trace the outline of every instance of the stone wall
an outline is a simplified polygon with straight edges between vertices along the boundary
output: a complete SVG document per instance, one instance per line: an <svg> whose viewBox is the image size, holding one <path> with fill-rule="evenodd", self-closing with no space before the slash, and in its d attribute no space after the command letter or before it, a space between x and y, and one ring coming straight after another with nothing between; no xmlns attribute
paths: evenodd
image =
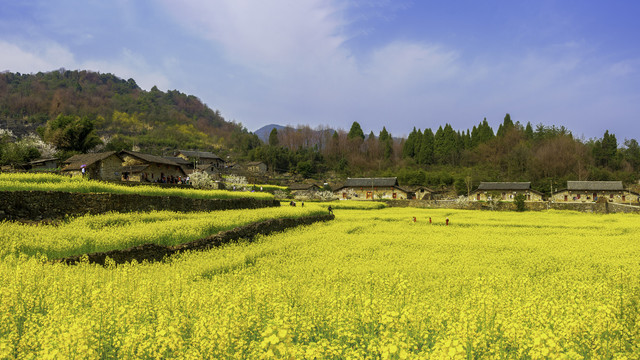
<svg viewBox="0 0 640 360"><path fill-rule="evenodd" d="M131 194L91 194L43 191L0 191L0 220L29 220L36 221L58 219L68 216L81 216L87 214L99 214L109 212L124 212L166 210L184 212L238 209L248 209L280 206L278 200L265 200L249 198L237 199L196 199L174 196L147 196Z"/></svg>
<svg viewBox="0 0 640 360"><path fill-rule="evenodd" d="M392 207L410 207L440 209L486 210L505 211L515 211L516 207L514 203L510 202L499 202L492 204L485 202L479 202L435 201L413 200L397 200L393 201L386 201L387 206ZM565 202L525 202L526 209L530 211L537 211L553 209L558 210L567 210L591 213L615 213L619 212L630 213L640 213L640 207L636 206L608 203L587 203Z"/></svg>

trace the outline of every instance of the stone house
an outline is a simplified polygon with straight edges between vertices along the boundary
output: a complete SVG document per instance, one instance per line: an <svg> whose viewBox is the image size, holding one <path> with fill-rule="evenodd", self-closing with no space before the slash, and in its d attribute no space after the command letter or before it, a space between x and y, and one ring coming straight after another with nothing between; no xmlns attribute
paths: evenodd
<svg viewBox="0 0 640 360"><path fill-rule="evenodd" d="M122 160L122 166L121 170L122 176L122 180L145 182L171 182L186 178L186 173L180 165L168 159L158 156L125 150L123 150L118 154Z"/></svg>
<svg viewBox="0 0 640 360"><path fill-rule="evenodd" d="M470 194L470 201L514 201L517 195L522 194L525 196L525 201L543 201L543 195L541 192L531 189L530 182L481 182L477 189Z"/></svg>
<svg viewBox="0 0 640 360"><path fill-rule="evenodd" d="M98 180L111 181L120 180L121 176L121 172L122 158L114 151L75 155L63 162L65 165L61 171L65 174L72 176L83 176L83 168L84 170L84 176L90 179Z"/></svg>
<svg viewBox="0 0 640 360"><path fill-rule="evenodd" d="M399 187L397 177L392 177L390 178L348 178L343 185L334 190L334 194L341 199L365 200L382 199L408 199L408 191Z"/></svg>
<svg viewBox="0 0 640 360"><path fill-rule="evenodd" d="M322 187L316 184L306 184L299 183L295 184L290 184L288 187L291 193L295 195L295 194L299 192L304 193L311 193L318 192L323 190Z"/></svg>
<svg viewBox="0 0 640 360"><path fill-rule="evenodd" d="M26 164L25 168L28 168L28 170L53 170L58 168L58 159L56 158L43 158L45 159L40 159L32 161L27 164Z"/></svg>
<svg viewBox="0 0 640 360"><path fill-rule="evenodd" d="M427 200L433 200L434 195L435 191L427 187L423 186L418 186L408 189L409 191L408 195L410 199Z"/></svg>
<svg viewBox="0 0 640 360"><path fill-rule="evenodd" d="M256 161L254 162L248 162L246 165L247 171L254 173L265 173L267 170L267 165L263 162Z"/></svg>
<svg viewBox="0 0 640 360"><path fill-rule="evenodd" d="M179 158L181 158L189 162L191 169L201 165L209 165L205 168L224 168L225 164L225 160L213 153L204 151L178 150L174 155Z"/></svg>
<svg viewBox="0 0 640 360"><path fill-rule="evenodd" d="M623 203L640 202L640 194L624 189L622 181L567 181L567 188L556 191L552 195L552 200L556 202L595 202L599 200L604 200L615 203Z"/></svg>

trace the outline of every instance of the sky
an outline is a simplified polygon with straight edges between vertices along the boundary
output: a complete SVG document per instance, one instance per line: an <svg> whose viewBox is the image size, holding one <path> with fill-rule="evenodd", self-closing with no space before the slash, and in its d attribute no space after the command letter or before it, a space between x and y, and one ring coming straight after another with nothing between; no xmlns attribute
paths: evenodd
<svg viewBox="0 0 640 360"><path fill-rule="evenodd" d="M35 73L65 68L110 73L124 79L132 78L144 89L176 90L195 96L229 120L241 123L252 132L267 124L323 126L348 130L356 120L366 133L378 134L384 125L394 136L406 136L415 127L436 129L447 122L458 130L470 129L486 118L495 131L507 113L522 124L566 126L577 138L601 138L605 130L615 133L620 143L626 138L640 139L640 2L632 0L441 1L377 0L59 0L0 0L0 71Z"/></svg>

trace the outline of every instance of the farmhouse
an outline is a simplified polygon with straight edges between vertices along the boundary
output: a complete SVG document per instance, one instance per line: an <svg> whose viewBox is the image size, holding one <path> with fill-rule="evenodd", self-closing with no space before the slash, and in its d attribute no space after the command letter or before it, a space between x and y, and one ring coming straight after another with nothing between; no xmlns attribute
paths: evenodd
<svg viewBox="0 0 640 360"><path fill-rule="evenodd" d="M303 193L307 194L322 191L322 187L316 184L309 184L297 183L295 184L290 184L288 187L291 193L292 194Z"/></svg>
<svg viewBox="0 0 640 360"><path fill-rule="evenodd" d="M535 190L531 189L530 182L481 182L477 189L470 194L470 200L475 201L488 201L492 200L505 201L514 201L515 197L520 194L524 195L526 201L543 201L543 194Z"/></svg>
<svg viewBox="0 0 640 360"><path fill-rule="evenodd" d="M123 150L118 154L122 160L122 180L146 182L174 182L178 179L185 178L186 174L182 167L176 163L162 157L125 150Z"/></svg>
<svg viewBox="0 0 640 360"><path fill-rule="evenodd" d="M267 166L264 162L248 162L246 165L247 171L254 173L265 173L267 170Z"/></svg>
<svg viewBox="0 0 640 360"><path fill-rule="evenodd" d="M53 170L58 168L58 159L56 158L45 158L36 160L30 162L24 166L26 169L33 170Z"/></svg>
<svg viewBox="0 0 640 360"><path fill-rule="evenodd" d="M425 200L433 200L433 197L435 193L435 191L427 187L423 186L416 186L418 187L409 188L408 198L412 199Z"/></svg>
<svg viewBox="0 0 640 360"><path fill-rule="evenodd" d="M66 166L63 166L62 173L73 176L81 176L83 175L90 179L101 180L120 180L122 159L115 151L106 152L75 155L65 161Z"/></svg>
<svg viewBox="0 0 640 360"><path fill-rule="evenodd" d="M627 190L625 190L621 181L567 181L567 188L554 192L552 196L552 200L558 202L595 202L599 200L604 200L615 203L621 203L640 202L640 194Z"/></svg>
<svg viewBox="0 0 640 360"><path fill-rule="evenodd" d="M224 160L216 154L209 152L202 151L198 151L178 150L174 155L187 161L192 164L192 168L201 165L210 165L206 168L212 167L217 168L223 168L225 164ZM196 166L193 166L194 163Z"/></svg>
<svg viewBox="0 0 640 360"><path fill-rule="evenodd" d="M390 178L348 178L343 185L334 190L334 194L343 199L365 200L382 199L408 199L408 191L405 190L399 187L397 177L392 177Z"/></svg>

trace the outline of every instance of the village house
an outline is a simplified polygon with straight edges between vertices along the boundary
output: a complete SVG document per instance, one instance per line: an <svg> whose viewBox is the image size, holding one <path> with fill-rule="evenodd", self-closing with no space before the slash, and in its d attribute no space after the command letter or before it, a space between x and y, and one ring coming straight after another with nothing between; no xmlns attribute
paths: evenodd
<svg viewBox="0 0 640 360"><path fill-rule="evenodd" d="M425 200L433 200L434 195L435 191L427 187L423 186L418 186L408 189L409 191L408 195L410 199Z"/></svg>
<svg viewBox="0 0 640 360"><path fill-rule="evenodd" d="M399 187L397 177L392 177L390 178L348 178L344 184L333 191L335 195L342 199L364 200L383 199L407 199L409 195L407 191Z"/></svg>
<svg viewBox="0 0 640 360"><path fill-rule="evenodd" d="M180 165L163 157L135 152L126 150L122 150L119 155L122 159L121 171L122 175L122 180L144 182L173 183L185 179L187 175Z"/></svg>
<svg viewBox="0 0 640 360"><path fill-rule="evenodd" d="M470 200L475 201L514 201L516 196L520 194L525 195L525 201L543 201L543 194L535 190L531 189L531 182L481 182L477 189L470 194Z"/></svg>
<svg viewBox="0 0 640 360"><path fill-rule="evenodd" d="M290 193L294 195L298 193L303 193L307 194L322 191L322 187L320 185L314 184L303 184L299 183L297 184L292 184L288 186Z"/></svg>
<svg viewBox="0 0 640 360"><path fill-rule="evenodd" d="M72 176L84 176L90 179L110 181L120 180L122 159L115 151L75 155L63 162L65 165L61 171L64 174Z"/></svg>
<svg viewBox="0 0 640 360"><path fill-rule="evenodd" d="M40 159L32 161L28 163L23 166L25 169L34 171L45 170L53 170L58 168L58 158L43 158L45 159Z"/></svg>
<svg viewBox="0 0 640 360"><path fill-rule="evenodd" d="M215 154L210 152L202 151L178 150L174 155L179 158L181 158L189 162L192 169L198 167L202 165L206 165L203 169L218 168L224 168L225 162L222 158Z"/></svg>
<svg viewBox="0 0 640 360"><path fill-rule="evenodd" d="M622 181L567 181L567 188L554 192L551 199L556 202L594 202L601 200L616 203L623 203L640 202L640 194L624 189Z"/></svg>
<svg viewBox="0 0 640 360"><path fill-rule="evenodd" d="M246 168L248 172L255 173L265 173L267 170L267 165L263 162L256 161L254 162L250 162L246 163Z"/></svg>

